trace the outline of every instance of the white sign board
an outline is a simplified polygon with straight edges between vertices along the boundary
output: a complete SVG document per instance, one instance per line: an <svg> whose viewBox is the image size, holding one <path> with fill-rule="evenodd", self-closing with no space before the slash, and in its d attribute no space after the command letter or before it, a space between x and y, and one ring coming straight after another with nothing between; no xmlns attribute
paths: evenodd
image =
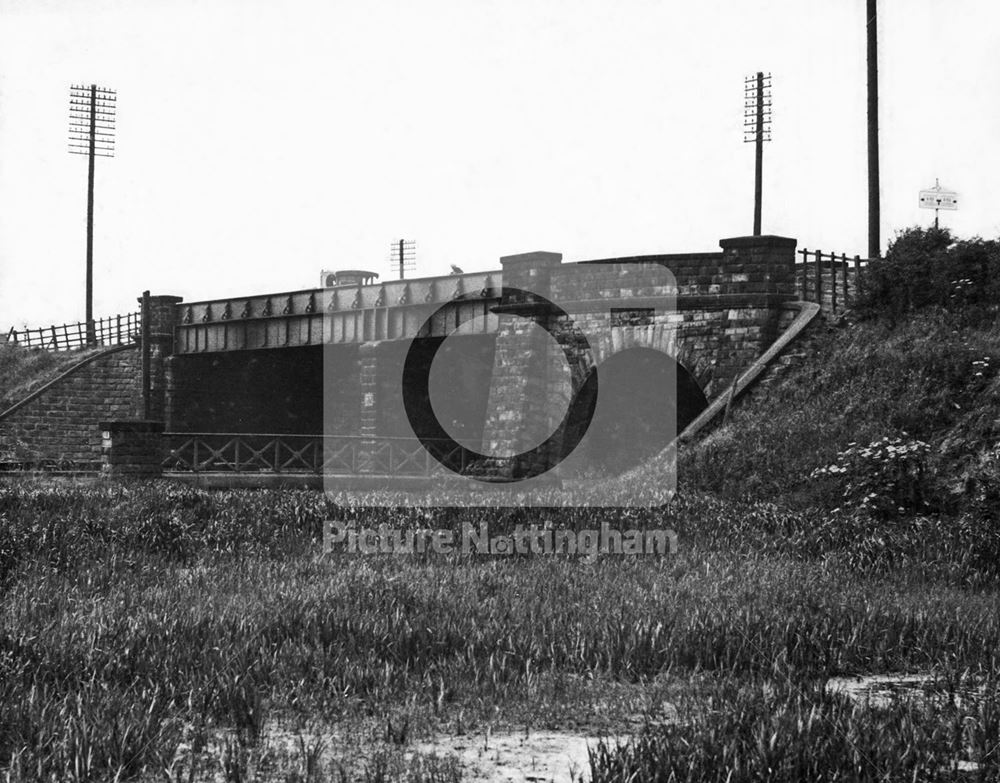
<svg viewBox="0 0 1000 783"><path fill-rule="evenodd" d="M920 191L919 198L919 204L921 208L953 210L958 210L958 194L955 192L935 189Z"/></svg>

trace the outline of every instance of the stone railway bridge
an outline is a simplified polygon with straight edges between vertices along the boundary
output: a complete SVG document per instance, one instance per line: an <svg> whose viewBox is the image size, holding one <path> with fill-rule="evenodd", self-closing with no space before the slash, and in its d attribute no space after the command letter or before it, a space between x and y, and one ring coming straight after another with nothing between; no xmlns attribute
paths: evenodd
<svg viewBox="0 0 1000 783"><path fill-rule="evenodd" d="M188 303L170 295L149 297L141 344L110 349L93 356L0 415L0 460L16 467L37 464L101 469L112 474L225 474L249 484L280 476L326 473L426 476L464 468L468 453L517 454L543 440L530 459L557 462L571 452L581 420L602 424L606 438L594 440L593 456L616 461L661 446L686 426L765 353L796 317L795 240L771 235L721 240L719 252L646 256L563 264L558 253L531 253L501 258L501 270L378 283L360 273L341 273L334 285L316 289ZM402 391L414 377L429 380L415 413ZM617 407L596 418L598 383ZM438 441L463 448L430 459L426 445ZM442 373L449 393L428 402Z"/></svg>

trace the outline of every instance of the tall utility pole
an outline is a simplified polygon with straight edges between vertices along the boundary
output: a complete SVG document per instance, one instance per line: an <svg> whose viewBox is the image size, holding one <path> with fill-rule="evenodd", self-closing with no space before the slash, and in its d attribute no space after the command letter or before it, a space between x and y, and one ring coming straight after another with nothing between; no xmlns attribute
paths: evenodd
<svg viewBox="0 0 1000 783"><path fill-rule="evenodd" d="M745 84L744 129L744 142L755 142L755 187L753 236L761 235L762 198L762 169L763 141L770 141L771 95L769 91L771 87L770 74L766 75L758 71L755 76L746 77Z"/></svg>
<svg viewBox="0 0 1000 783"><path fill-rule="evenodd" d="M392 243L391 248L392 263L398 264L399 280L405 279L405 271L414 269L416 256L415 240L405 240L401 239Z"/></svg>
<svg viewBox="0 0 1000 783"><path fill-rule="evenodd" d="M86 262L86 315L87 345L97 344L93 315L93 233L95 156L114 157L114 143L116 91L91 85L71 85L69 137L69 152L73 154L84 154L88 156L88 184Z"/></svg>
<svg viewBox="0 0 1000 783"><path fill-rule="evenodd" d="M878 85L876 0L867 0L867 114L868 150L868 258L880 258L880 213L878 123Z"/></svg>

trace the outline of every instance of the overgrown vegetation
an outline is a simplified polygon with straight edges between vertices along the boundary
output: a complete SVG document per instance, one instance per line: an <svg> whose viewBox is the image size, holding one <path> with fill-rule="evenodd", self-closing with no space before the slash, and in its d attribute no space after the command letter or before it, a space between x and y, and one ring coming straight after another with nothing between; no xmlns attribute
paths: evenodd
<svg viewBox="0 0 1000 783"><path fill-rule="evenodd" d="M865 505L879 517L920 513L959 515L966 512L995 517L1000 478L996 471L1000 424L997 407L1000 402L1000 333L994 324L962 325L959 314L931 308L893 326L882 320L846 323L817 336L807 361L795 369L766 395L735 411L727 425L681 453L680 476L685 484L729 498L773 501L792 508L832 509ZM874 490L877 496L864 504L862 500Z"/></svg>
<svg viewBox="0 0 1000 783"><path fill-rule="evenodd" d="M351 758L350 746L392 745L404 724L426 731L476 728L498 718L494 708L519 716L557 712L567 676L594 682L649 682L666 674L675 687L696 689L705 675L811 688L828 675L845 672L916 670L995 672L1000 639L995 590L977 594L895 570L841 562L787 557L786 535L809 558L809 547L838 551L838 541L816 544L804 525L789 537L787 526L804 520L767 505L742 506L698 496L684 498L665 521L682 529L687 551L675 558L507 558L318 556L322 519L346 510L324 496L303 492L204 492L162 484L45 489L27 483L0 489L7 576L0 623L0 765L13 779L96 780L144 775L181 779L218 774L229 780L246 779L248 759L276 723L364 727L317 780L361 776L396 767L386 758ZM354 509L349 515L374 526L391 512ZM455 525L474 511L445 511L433 524ZM518 520L498 514L488 519L499 528ZM782 739L803 750L811 739ZM830 720L852 721L844 709Z"/></svg>
<svg viewBox="0 0 1000 783"><path fill-rule="evenodd" d="M966 240L956 240L947 228L924 228L914 227L899 233L891 243L884 258L872 260L859 277L859 297L856 307L862 316L881 318L893 323L917 311L928 308L939 308L958 315L966 325L993 320L1000 305L1000 245L994 240L984 240L978 237Z"/></svg>
<svg viewBox="0 0 1000 783"><path fill-rule="evenodd" d="M753 781L796 783L800 781L841 781L845 782L995 780L1000 743L1000 714L996 697L969 697L964 710L948 699L901 700L886 710L860 710L846 697L825 693L821 687L794 686L785 681L723 677L708 692L688 701L685 721L652 729L625 748L601 746L593 756L594 783L640 780L655 783L672 781L746 783ZM995 692L997 683L988 684Z"/></svg>

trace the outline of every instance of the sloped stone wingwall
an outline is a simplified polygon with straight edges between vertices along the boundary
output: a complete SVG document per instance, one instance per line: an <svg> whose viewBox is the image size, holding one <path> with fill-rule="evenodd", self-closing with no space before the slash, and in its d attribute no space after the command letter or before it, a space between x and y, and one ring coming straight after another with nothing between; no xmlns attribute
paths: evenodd
<svg viewBox="0 0 1000 783"><path fill-rule="evenodd" d="M136 345L112 348L71 369L0 419L0 462L34 464L51 461L94 467L100 463L102 451L100 421L137 418L142 412L142 380L140 347Z"/></svg>

